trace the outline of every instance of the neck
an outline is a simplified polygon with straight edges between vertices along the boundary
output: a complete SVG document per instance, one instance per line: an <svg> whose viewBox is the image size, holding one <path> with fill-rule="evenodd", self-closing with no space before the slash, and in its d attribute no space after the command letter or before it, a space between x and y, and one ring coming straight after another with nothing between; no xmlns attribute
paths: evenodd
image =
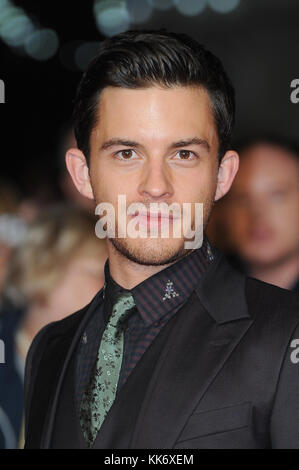
<svg viewBox="0 0 299 470"><path fill-rule="evenodd" d="M163 270L175 262L163 265L153 266L141 265L130 260L117 251L111 243L108 243L108 247L109 269L111 277L113 278L115 282L124 288L129 290L133 288L137 285L153 275Z"/></svg>
<svg viewBox="0 0 299 470"><path fill-rule="evenodd" d="M273 264L269 265L253 265L249 267L249 272L250 276L254 277L268 283L287 289L291 289L294 284L298 278L299 274L299 254L291 257L283 260L278 263Z"/></svg>

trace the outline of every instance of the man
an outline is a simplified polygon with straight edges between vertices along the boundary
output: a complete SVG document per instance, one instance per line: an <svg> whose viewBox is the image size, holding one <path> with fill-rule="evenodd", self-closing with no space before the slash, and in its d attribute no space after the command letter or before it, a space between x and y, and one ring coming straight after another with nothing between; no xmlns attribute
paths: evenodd
<svg viewBox="0 0 299 470"><path fill-rule="evenodd" d="M223 220L231 248L239 257L247 273L251 276L286 289L299 291L299 157L296 149L292 144L282 140L269 138L253 141L242 148L240 166L226 202L226 207Z"/></svg>
<svg viewBox="0 0 299 470"><path fill-rule="evenodd" d="M111 236L112 219L107 219L109 261L105 266L105 286L87 307L62 321L53 323L37 334L28 356L26 371L26 448L242 448L299 447L298 364L295 347L299 332L298 296L245 277L231 269L221 254L212 250L206 238L201 247L185 248L190 231L162 238L162 227L168 223L173 229L177 227L178 216L152 206L156 203L191 205L191 228L196 225L198 203L203 203L203 228L207 225L213 202L227 193L237 171L238 155L229 148L234 116L234 91L218 59L189 37L175 33L131 31L104 41L97 56L90 65L79 86L74 112L75 130L78 148L68 150L66 157L68 169L78 190L99 205L106 203L118 208L118 195L125 195L128 203L143 203L145 210L125 214L127 227L137 216L141 235ZM115 227L123 229L123 214L116 211ZM155 232L158 226L158 236L144 236Z"/></svg>

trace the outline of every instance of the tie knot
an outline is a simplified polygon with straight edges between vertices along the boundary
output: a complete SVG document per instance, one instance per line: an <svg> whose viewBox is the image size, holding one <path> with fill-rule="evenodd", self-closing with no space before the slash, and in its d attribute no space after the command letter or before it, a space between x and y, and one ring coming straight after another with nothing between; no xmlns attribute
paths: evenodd
<svg viewBox="0 0 299 470"><path fill-rule="evenodd" d="M123 293L119 294L116 300L113 304L113 306L111 316L109 322L112 326L117 327L122 323L127 312L132 309L135 305L134 299L132 294L129 292L121 292Z"/></svg>

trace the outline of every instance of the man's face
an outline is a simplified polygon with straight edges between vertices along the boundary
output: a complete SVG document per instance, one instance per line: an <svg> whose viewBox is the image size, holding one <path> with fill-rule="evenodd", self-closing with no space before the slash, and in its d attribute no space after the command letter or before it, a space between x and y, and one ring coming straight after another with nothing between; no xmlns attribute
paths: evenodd
<svg viewBox="0 0 299 470"><path fill-rule="evenodd" d="M150 203L192 203L199 202L204 204L204 225L207 221L216 192L218 168L218 140L209 98L207 92L197 87L180 87L165 89L154 87L143 89L128 89L107 87L102 92L99 105L99 118L90 138L90 179L96 203L106 202L111 203L117 209L118 195L125 195L127 205L141 201L149 211ZM120 252L128 258L140 264L157 265L166 264L177 259L185 254L183 233L180 238L149 238L115 238L108 241ZM144 229L149 230L148 214L140 221ZM118 226L117 211L116 209L116 235ZM194 211L192 211L192 221L194 224Z"/></svg>
<svg viewBox="0 0 299 470"><path fill-rule="evenodd" d="M296 157L277 146L260 144L248 149L242 156L239 171L232 187L228 200L227 213L227 224L229 228L229 237L240 255L249 265L255 265L264 266L271 265L298 254L299 250L299 165Z"/></svg>

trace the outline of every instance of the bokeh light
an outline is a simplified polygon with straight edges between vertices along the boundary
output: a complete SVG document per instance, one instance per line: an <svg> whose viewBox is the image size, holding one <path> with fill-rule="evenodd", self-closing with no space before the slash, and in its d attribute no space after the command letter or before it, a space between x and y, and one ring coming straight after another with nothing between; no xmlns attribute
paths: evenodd
<svg viewBox="0 0 299 470"><path fill-rule="evenodd" d="M34 31L34 26L30 19L26 16L21 13L19 15L13 16L6 20L4 24L0 26L0 33L3 39L8 45L16 47L22 45L26 39L26 37Z"/></svg>
<svg viewBox="0 0 299 470"><path fill-rule="evenodd" d="M59 44L59 40L57 35L55 31L51 29L42 29L34 32L26 39L25 44L25 50L28 55L33 58L41 61L46 60L52 57L56 54Z"/></svg>
<svg viewBox="0 0 299 470"><path fill-rule="evenodd" d="M37 60L45 60L51 57L56 53L59 44L59 40L56 32L52 30L40 28L35 23L27 14L24 9L18 6L15 6L13 2L9 0L0 0L0 38L9 46L13 48L16 54L22 55L26 53L31 57Z"/></svg>
<svg viewBox="0 0 299 470"><path fill-rule="evenodd" d="M149 4L150 5L156 9L161 10L167 10L173 7L174 5L174 1L172 0L148 0Z"/></svg>
<svg viewBox="0 0 299 470"><path fill-rule="evenodd" d="M126 0L127 11L128 11L130 18L132 23L139 24L148 21L152 14L153 8L146 0Z"/></svg>
<svg viewBox="0 0 299 470"><path fill-rule="evenodd" d="M96 21L97 26L99 30L103 35L108 36L112 36L122 32L129 28L130 22L130 17L125 1L97 0L94 5L94 13Z"/></svg>
<svg viewBox="0 0 299 470"><path fill-rule="evenodd" d="M237 8L240 2L240 0L208 0L210 7L214 10L219 13L228 13Z"/></svg>
<svg viewBox="0 0 299 470"><path fill-rule="evenodd" d="M192 16L196 15L200 13L204 10L207 5L207 0L174 0L174 3L178 11L182 14L186 16Z"/></svg>

